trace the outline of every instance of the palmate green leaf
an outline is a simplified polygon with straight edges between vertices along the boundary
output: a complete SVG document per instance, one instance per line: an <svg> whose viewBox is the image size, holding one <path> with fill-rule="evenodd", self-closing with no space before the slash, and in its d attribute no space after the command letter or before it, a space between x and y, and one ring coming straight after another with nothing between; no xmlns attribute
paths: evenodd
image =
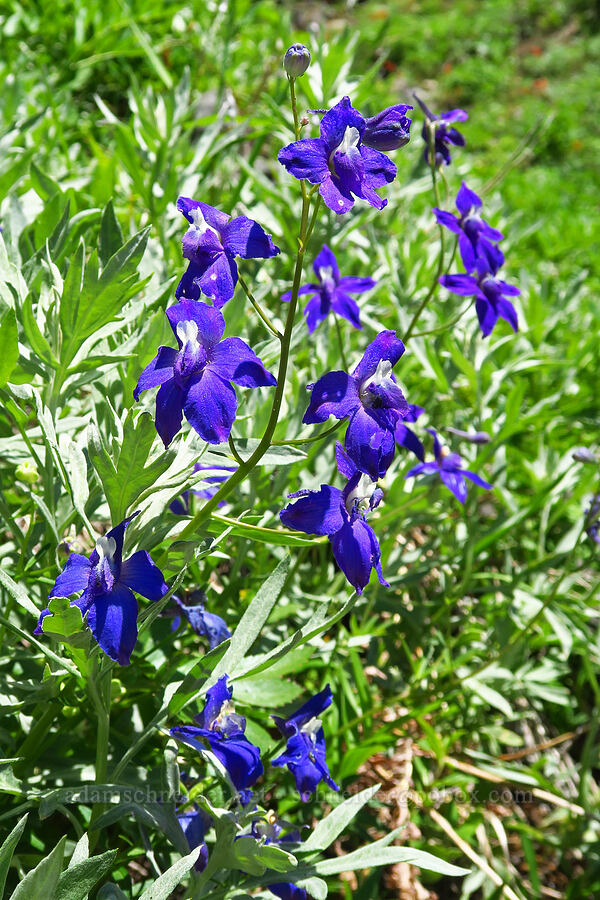
<svg viewBox="0 0 600 900"><path fill-rule="evenodd" d="M110 850L103 854L85 859L66 869L60 876L53 900L86 900L89 893L96 884L110 873L117 855L117 850Z"/></svg>
<svg viewBox="0 0 600 900"><path fill-rule="evenodd" d="M9 380L19 358L17 321L16 318L15 310L10 308L5 308L0 314L0 387L3 387Z"/></svg>
<svg viewBox="0 0 600 900"><path fill-rule="evenodd" d="M97 263L94 253L86 267L84 246L80 244L77 257L71 264L64 283L60 305L59 318L63 334L63 344L61 352L61 364L66 370L74 357L81 344L97 330L114 319L128 300L141 289L148 279L142 281L138 280L137 268L146 248L149 232L148 227L134 235L115 253L111 256L98 278L96 269Z"/></svg>
<svg viewBox="0 0 600 900"><path fill-rule="evenodd" d="M135 412L131 408L123 425L123 436L118 456L115 460L108 452L95 425L90 425L88 432L88 453L102 483L110 509L113 523L117 523L123 519L126 511L142 493L154 485L158 478L168 469L176 455L176 450L171 448L163 453L150 464L146 465L150 452L156 438L156 430L150 413L142 412L135 419Z"/></svg>
<svg viewBox="0 0 600 900"><path fill-rule="evenodd" d="M22 834L29 815L27 814L21 818L5 840L0 848L0 896L4 896L4 888L11 861L16 847Z"/></svg>
<svg viewBox="0 0 600 900"><path fill-rule="evenodd" d="M89 638L83 627L83 621L80 609L76 606L71 606L68 598L51 598L47 604L51 614L43 618L42 625L42 632L77 647L86 647L89 643Z"/></svg>
<svg viewBox="0 0 600 900"><path fill-rule="evenodd" d="M62 868L66 836L63 836L51 853L46 857L32 870L28 872L12 894L9 900L32 900L32 898L54 898Z"/></svg>
<svg viewBox="0 0 600 900"><path fill-rule="evenodd" d="M165 872L146 890L140 895L139 900L167 900L186 874L191 870L197 860L202 847L197 847L189 854L183 857L174 864Z"/></svg>

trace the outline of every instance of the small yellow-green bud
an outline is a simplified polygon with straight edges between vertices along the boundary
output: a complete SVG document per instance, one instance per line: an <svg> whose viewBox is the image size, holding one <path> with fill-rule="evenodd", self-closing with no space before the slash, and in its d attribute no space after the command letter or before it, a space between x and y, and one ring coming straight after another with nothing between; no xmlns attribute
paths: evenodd
<svg viewBox="0 0 600 900"><path fill-rule="evenodd" d="M33 461L28 460L20 464L16 469L16 476L18 480L31 484L35 483L39 478L39 473L35 464Z"/></svg>

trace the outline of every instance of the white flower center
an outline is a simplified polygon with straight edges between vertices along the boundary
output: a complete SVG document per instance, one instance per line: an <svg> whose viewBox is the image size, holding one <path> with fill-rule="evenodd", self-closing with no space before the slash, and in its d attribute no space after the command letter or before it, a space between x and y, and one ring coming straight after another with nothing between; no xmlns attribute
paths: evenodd
<svg viewBox="0 0 600 900"><path fill-rule="evenodd" d="M334 281L333 274L333 268L330 266L324 266L318 268L318 275L323 283L329 283Z"/></svg>
<svg viewBox="0 0 600 900"><path fill-rule="evenodd" d="M199 348L198 337L198 326L196 322L192 320L184 320L177 323L176 329L176 333L184 348L189 345L193 349L195 350Z"/></svg>
<svg viewBox="0 0 600 900"><path fill-rule="evenodd" d="M100 563L105 557L109 563L112 561L117 548L117 543L114 537L103 537L105 536L99 538L96 544L96 551L99 557L99 561Z"/></svg>
<svg viewBox="0 0 600 900"><path fill-rule="evenodd" d="M356 486L349 494L346 500L346 508L348 512L351 512L357 500L360 509L366 509L369 507L371 498L376 489L376 482L371 479L368 475L362 474L360 480Z"/></svg>
<svg viewBox="0 0 600 900"><path fill-rule="evenodd" d="M346 153L352 148L356 148L360 140L360 134L357 128L349 126L346 127L341 143L334 148L333 153L337 152Z"/></svg>
<svg viewBox="0 0 600 900"><path fill-rule="evenodd" d="M382 385L389 384L391 381L392 363L388 360L379 360L375 373L371 376L368 377L362 382L359 393L362 400L368 397L368 389L370 385Z"/></svg>
<svg viewBox="0 0 600 900"><path fill-rule="evenodd" d="M445 458L450 455L451 451L449 447L446 445L442 445L442 446L439 453L440 458Z"/></svg>
<svg viewBox="0 0 600 900"><path fill-rule="evenodd" d="M208 224L204 216L200 207L195 207L190 212L193 227L194 227L203 234L209 231L216 235L220 239L217 230Z"/></svg>
<svg viewBox="0 0 600 900"><path fill-rule="evenodd" d="M301 727L300 732L308 735L312 743L316 745L316 738L317 734L322 727L322 723L320 719L316 717L313 717L305 724Z"/></svg>

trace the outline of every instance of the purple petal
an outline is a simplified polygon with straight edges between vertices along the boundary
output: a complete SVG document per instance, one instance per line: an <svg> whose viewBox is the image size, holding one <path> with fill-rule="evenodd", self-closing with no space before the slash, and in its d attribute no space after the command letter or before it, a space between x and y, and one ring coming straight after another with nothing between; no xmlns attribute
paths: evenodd
<svg viewBox="0 0 600 900"><path fill-rule="evenodd" d="M469 189L463 180L456 197L456 206L462 216L466 216L471 210L481 208L482 202L479 196L473 191Z"/></svg>
<svg viewBox="0 0 600 900"><path fill-rule="evenodd" d="M377 283L373 278L366 277L343 276L338 283L338 287L347 293L363 293L375 287Z"/></svg>
<svg viewBox="0 0 600 900"><path fill-rule="evenodd" d="M499 316L509 323L515 333L518 331L518 319L516 311L513 305L508 299L500 298L497 304L497 311Z"/></svg>
<svg viewBox="0 0 600 900"><path fill-rule="evenodd" d="M367 124L359 112L352 107L349 97L345 96L335 106L328 110L323 117L320 124L320 134L330 152L342 142L347 127L355 127L361 136Z"/></svg>
<svg viewBox="0 0 600 900"><path fill-rule="evenodd" d="M203 440L213 445L227 441L237 412L237 400L235 391L229 382L224 380L217 373L212 371L207 367L198 379L192 383L186 392L183 407L186 418Z"/></svg>
<svg viewBox="0 0 600 900"><path fill-rule="evenodd" d="M205 269L205 265L199 265L194 261L190 261L188 266L185 272L182 276L175 291L175 297L178 299L183 297L189 299L198 300L202 294L199 285L199 280Z"/></svg>
<svg viewBox="0 0 600 900"><path fill-rule="evenodd" d="M453 293L463 296L470 296L479 294L479 286L476 278L470 275L455 274L453 275L444 275L439 278L439 283Z"/></svg>
<svg viewBox="0 0 600 900"><path fill-rule="evenodd" d="M402 422L398 422L395 431L395 438L398 445L403 447L413 453L423 462L425 454L424 447L419 438Z"/></svg>
<svg viewBox="0 0 600 900"><path fill-rule="evenodd" d="M356 380L361 381L373 376L377 369L378 363L383 360L390 361L393 367L405 351L404 343L398 338L394 330L386 330L379 333L375 339L367 348L361 360L353 372L353 376Z"/></svg>
<svg viewBox="0 0 600 900"><path fill-rule="evenodd" d="M346 319L352 324L354 328L358 329L362 328L360 320L360 308L353 298L338 288L333 293L331 304L333 311L338 315Z"/></svg>
<svg viewBox="0 0 600 900"><path fill-rule="evenodd" d="M408 404L408 413L404 417L404 421L414 423L425 412L424 408L419 406L415 404Z"/></svg>
<svg viewBox="0 0 600 900"><path fill-rule="evenodd" d="M467 497L467 487L463 475L457 472L447 471L442 470L440 473L440 478L445 485L463 505Z"/></svg>
<svg viewBox="0 0 600 900"><path fill-rule="evenodd" d="M278 154L278 160L287 170L290 174L299 179L307 179L310 183L319 184L330 175L328 165L329 153L327 145L320 137L316 139L303 139L293 143L281 149Z"/></svg>
<svg viewBox="0 0 600 900"><path fill-rule="evenodd" d="M371 189L380 188L394 180L397 173L396 165L383 153L377 150L363 146L361 146L360 151L363 162L365 178Z"/></svg>
<svg viewBox="0 0 600 900"><path fill-rule="evenodd" d="M309 534L326 535L332 535L342 527L343 521L341 508L342 498L342 490L328 485L321 485L319 491L301 491L291 495L296 501L284 508L279 514L282 522L287 528Z"/></svg>
<svg viewBox="0 0 600 900"><path fill-rule="evenodd" d="M469 478L472 482L481 487L485 489L493 489L493 485L487 482L478 475L477 474L465 469L460 471L464 477Z"/></svg>
<svg viewBox="0 0 600 900"><path fill-rule="evenodd" d="M447 228L454 233L459 234L463 232L459 221L455 215L449 212L441 210L437 208L432 209L438 223L439 224Z"/></svg>
<svg viewBox="0 0 600 900"><path fill-rule="evenodd" d="M463 264L467 272L472 272L476 267L476 254L472 243L468 236L463 232L460 232L458 239L459 250Z"/></svg>
<svg viewBox="0 0 600 900"><path fill-rule="evenodd" d="M330 268L335 281L338 282L340 277L339 269L336 258L332 250L325 244L323 244L322 249L316 257L313 263L313 269L318 279L321 280L320 269L325 268Z"/></svg>
<svg viewBox="0 0 600 900"><path fill-rule="evenodd" d="M286 719L276 716L272 716L283 736L290 737L299 732L301 728L313 718L318 718L331 704L333 699L331 689L329 683L323 689L308 700L291 715Z"/></svg>
<svg viewBox="0 0 600 900"><path fill-rule="evenodd" d="M182 239L182 249L183 257L192 261L197 261L200 266L205 259L213 254L223 252L224 247L219 236L214 230L210 229L203 230L193 225L191 225L185 233Z"/></svg>
<svg viewBox="0 0 600 900"><path fill-rule="evenodd" d="M228 223L222 233L223 245L234 255L245 259L254 258L267 258L275 256L280 253L280 249L273 243L270 234L266 233L258 223L245 216L239 216Z"/></svg>
<svg viewBox="0 0 600 900"><path fill-rule="evenodd" d="M198 340L207 351L220 341L225 329L225 321L221 311L205 303L184 299L166 309L166 314L179 346L183 346L177 334L177 326L179 322L192 321L198 325Z"/></svg>
<svg viewBox="0 0 600 900"><path fill-rule="evenodd" d="M190 223L194 223L191 211L196 208L200 208L203 216L208 225L220 232L228 223L230 216L215 208L205 203L181 196L177 199L177 208L186 218Z"/></svg>
<svg viewBox="0 0 600 900"><path fill-rule="evenodd" d="M88 558L78 553L71 553L68 558L64 568L57 578L48 596L65 598L85 589L88 584L92 566Z"/></svg>
<svg viewBox="0 0 600 900"><path fill-rule="evenodd" d="M309 406L302 420L304 424L313 424L326 421L331 414L340 420L350 415L360 404L360 400L357 385L353 377L342 371L334 371L322 376L313 386Z"/></svg>
<svg viewBox="0 0 600 900"><path fill-rule="evenodd" d="M333 212L340 215L349 211L354 206L354 199L350 193L346 191L344 187L335 183L327 169L327 175L320 184L319 192L325 203Z"/></svg>
<svg viewBox="0 0 600 900"><path fill-rule="evenodd" d="M376 568L379 579L382 584L387 586L381 571L379 546L375 535L370 526L361 518L357 518L353 522L347 521L339 531L330 537L333 553L338 565L359 595L369 583L372 567Z"/></svg>
<svg viewBox="0 0 600 900"><path fill-rule="evenodd" d="M433 438L433 447L434 455L436 458L436 465L441 453L442 449L442 445L436 431L430 427L425 429Z"/></svg>
<svg viewBox="0 0 600 900"><path fill-rule="evenodd" d="M228 675L224 674L207 691L205 704L203 710L195 717L195 721L205 730L211 729L215 720L219 716L223 703L232 699L233 693L233 689L227 685ZM191 727L190 730L194 733L197 729Z"/></svg>
<svg viewBox="0 0 600 900"><path fill-rule="evenodd" d="M353 478L357 472L356 466L344 449L340 441L336 441L336 463L339 473L349 479Z"/></svg>
<svg viewBox="0 0 600 900"><path fill-rule="evenodd" d="M478 297L476 301L476 310L481 329L484 336L488 336L493 330L498 319L498 313L487 299Z"/></svg>
<svg viewBox="0 0 600 900"><path fill-rule="evenodd" d="M331 304L328 296L325 291L320 291L308 300L304 310L304 314L306 318L309 333L312 333L327 316L331 308Z"/></svg>
<svg viewBox="0 0 600 900"><path fill-rule="evenodd" d="M155 427L166 449L180 429L182 421L182 409L184 393L174 380L164 383L159 389L156 399L156 408Z"/></svg>
<svg viewBox="0 0 600 900"><path fill-rule="evenodd" d="M496 285L500 290L502 295L511 296L519 296L521 293L520 289L515 286L505 282L501 280L496 280Z"/></svg>
<svg viewBox="0 0 600 900"><path fill-rule="evenodd" d="M117 583L111 592L97 595L89 608L87 622L97 643L108 656L122 665L129 665L130 657L137 639L137 620L138 606L130 589Z"/></svg>
<svg viewBox="0 0 600 900"><path fill-rule="evenodd" d="M49 607L46 607L40 614L35 628L32 633L34 635L40 635L44 634L42 626L43 621L46 617L50 615Z"/></svg>
<svg viewBox="0 0 600 900"><path fill-rule="evenodd" d="M439 474L440 468L437 462L429 462L427 463L422 463L410 469L405 478L413 477L419 475L426 475Z"/></svg>
<svg viewBox="0 0 600 900"><path fill-rule="evenodd" d="M466 144L466 140L462 134L458 130L454 128L449 128L445 133L445 139L449 141L453 144L457 146L463 146Z"/></svg>
<svg viewBox="0 0 600 900"><path fill-rule="evenodd" d="M393 459L395 448L393 425L385 414L386 410L366 410L360 405L351 417L345 436L345 446L348 454L358 470L367 474L375 481L384 477Z"/></svg>
<svg viewBox="0 0 600 900"><path fill-rule="evenodd" d="M213 300L215 306L220 307L233 297L238 278L237 267L232 254L228 250L216 255L206 267L201 275L196 279L201 290L208 298Z"/></svg>
<svg viewBox="0 0 600 900"><path fill-rule="evenodd" d="M304 295L308 293L312 293L320 290L320 284L309 283L300 287L298 291L298 296ZM290 302L292 295L292 290L287 292L281 296L281 300L285 302Z"/></svg>
<svg viewBox="0 0 600 900"><path fill-rule="evenodd" d="M263 386L272 386L276 384L276 378L266 370L261 360L247 344L240 337L230 337L220 342L212 351L208 368L226 381L232 381L241 386L251 388Z"/></svg>
<svg viewBox="0 0 600 900"><path fill-rule="evenodd" d="M145 367L139 378L133 393L134 399L138 401L141 392L163 384L173 377L173 368L177 355L177 351L172 348L161 346L156 357Z"/></svg>
<svg viewBox="0 0 600 900"><path fill-rule="evenodd" d="M451 122L466 121L469 117L467 112L459 108L457 108L444 113L439 118L445 122Z"/></svg>
<svg viewBox="0 0 600 900"><path fill-rule="evenodd" d="M122 563L119 582L149 600L157 601L167 592L168 588L161 571L153 562L147 551L139 550Z"/></svg>
<svg viewBox="0 0 600 900"><path fill-rule="evenodd" d="M481 237L491 241L498 241L503 240L504 236L502 232L492 227L484 220L480 219L478 223L479 229L479 233Z"/></svg>

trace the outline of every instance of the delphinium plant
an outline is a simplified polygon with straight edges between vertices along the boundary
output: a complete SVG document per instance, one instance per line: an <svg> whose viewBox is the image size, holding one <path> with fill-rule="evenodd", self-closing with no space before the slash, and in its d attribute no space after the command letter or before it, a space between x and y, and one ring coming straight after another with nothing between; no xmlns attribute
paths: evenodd
<svg viewBox="0 0 600 900"><path fill-rule="evenodd" d="M149 866L140 897L166 898L182 883L185 897L326 897L329 877L343 872L409 861L424 870L459 877L467 871L447 861L448 851L392 846L394 832L339 857L325 854L376 792L376 787L345 796L326 750L340 698L327 682L289 691L276 682L293 668L304 647L326 635L335 656L335 631L375 579L386 589L391 575L378 541L378 518L386 507L385 477L399 452L417 457L405 479L439 480L464 505L468 478L474 491L494 488L434 431L426 394L404 396L402 370L426 308L440 296L439 287L473 300L448 326L474 308L484 338L504 319L517 331L516 288L500 278L502 234L482 218L482 199L463 182L456 192L457 215L441 208L439 185L452 161L449 147L466 143L453 124L468 119L463 109L435 115L422 103L425 162L431 176L441 246L428 291L402 301L414 311L404 334L391 327L372 329L368 300L378 284L372 272L339 269L345 221L361 203L389 216L386 188L397 176L391 153L410 151L411 105L402 102L365 116L343 95L327 109L304 109L298 93L311 59L307 47L294 43L285 56L294 138L277 150L277 160L297 190L287 224L297 223L294 255L282 252L256 213L256 219L200 197L172 197L185 221L180 267L153 297L143 293L149 280L139 275L149 229L124 242L111 202L100 216L97 245L90 253L83 242L85 215L70 217L69 203L41 171L34 176L48 195L48 238L29 255L26 237L9 232L1 253L6 282L5 404L14 424L20 483L44 485L32 498L26 531L15 522L13 539L22 553L15 577L3 572L2 583L10 598L0 626L45 656L45 695L39 699L28 735L11 755L14 792L24 793L23 812L39 802L40 814L71 820L79 839L68 869L62 868L65 839L23 879L13 896L79 897L114 874L127 852L110 844L116 822L136 822ZM237 541L271 549L270 566L243 612L238 597L224 597L221 608L202 591L223 560L222 548ZM296 631L285 630L286 594L292 572L308 552L335 563L347 585L343 603L310 597ZM96 756L92 772L69 755L51 781L32 770L32 747L45 741L61 705L69 709ZM47 549L48 565L37 575L49 600L38 607L19 583L32 537ZM255 347L228 329L228 313L237 290L264 336ZM252 514L257 473L263 466L274 466L267 520ZM145 685L130 710L135 720L128 748L122 748L122 694ZM316 380L300 384L294 372L294 353L308 341ZM138 764L140 752L153 745L164 753L160 773L147 772ZM314 341L324 333L336 349L337 369L322 365ZM111 381L101 404L101 371L109 366L130 389L127 394ZM10 618L15 603L39 620L27 633ZM1 850L4 872L25 825L23 818ZM320 485L302 463L313 446L319 446ZM450 232L465 272L455 274L444 250ZM245 716L238 708L252 707L262 690L272 714ZM302 432L289 437L284 416L300 406ZM189 626L195 642L170 662L171 649ZM486 433L453 431L475 447L487 440ZM42 443L32 442L26 426L34 410ZM317 800L312 819L301 812L310 798ZM121 896L117 887L105 885L98 896ZM358 338L350 345L343 329L347 321ZM274 611L277 625L260 640ZM146 683L158 672L153 697ZM286 289L274 289L275 271Z"/></svg>

